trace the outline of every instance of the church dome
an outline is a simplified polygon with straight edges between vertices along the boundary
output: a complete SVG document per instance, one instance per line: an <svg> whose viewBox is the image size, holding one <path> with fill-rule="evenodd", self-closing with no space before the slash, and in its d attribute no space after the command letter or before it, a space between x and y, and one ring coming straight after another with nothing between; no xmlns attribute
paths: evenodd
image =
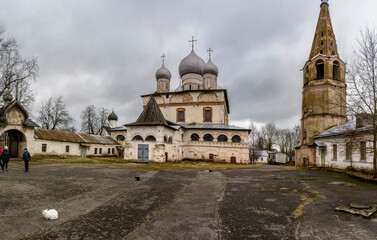
<svg viewBox="0 0 377 240"><path fill-rule="evenodd" d="M191 73L193 73L202 74L202 70L205 64L205 61L201 58L192 50L190 54L183 59L180 63L179 68L179 73L181 77L186 74Z"/></svg>
<svg viewBox="0 0 377 240"><path fill-rule="evenodd" d="M108 117L108 121L113 121L111 120L118 121L118 116L115 114L114 109Z"/></svg>
<svg viewBox="0 0 377 240"><path fill-rule="evenodd" d="M218 72L219 72L218 68L211 60L210 58L206 65L204 66L202 71L202 75L209 73L209 74L213 74L217 76L218 76Z"/></svg>
<svg viewBox="0 0 377 240"><path fill-rule="evenodd" d="M161 67L157 70L155 75L157 80L163 78L169 79L170 81L171 77L171 74L169 70L165 67L164 62Z"/></svg>

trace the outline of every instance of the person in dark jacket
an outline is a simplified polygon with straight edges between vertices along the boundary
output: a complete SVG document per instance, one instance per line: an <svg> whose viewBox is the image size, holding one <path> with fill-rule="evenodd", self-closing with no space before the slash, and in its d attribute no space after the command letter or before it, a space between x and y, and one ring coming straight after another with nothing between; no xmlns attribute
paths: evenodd
<svg viewBox="0 0 377 240"><path fill-rule="evenodd" d="M9 147L5 146L3 151L0 157L1 160L2 158L3 164L3 169L2 167L3 171L5 167L5 172L8 172L8 165L10 158L10 154L8 150L8 148Z"/></svg>
<svg viewBox="0 0 377 240"><path fill-rule="evenodd" d="M24 150L24 151L22 159L24 161L25 167L25 172L28 172L29 165L29 161L31 160L30 154L27 149L26 147Z"/></svg>
<svg viewBox="0 0 377 240"><path fill-rule="evenodd" d="M4 168L1 157L3 151L3 147L0 143L0 165L3 171L4 171Z"/></svg>

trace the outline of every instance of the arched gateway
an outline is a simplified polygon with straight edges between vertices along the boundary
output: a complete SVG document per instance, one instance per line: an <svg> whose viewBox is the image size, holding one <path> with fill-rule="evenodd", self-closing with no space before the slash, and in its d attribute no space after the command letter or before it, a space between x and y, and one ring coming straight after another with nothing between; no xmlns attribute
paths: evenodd
<svg viewBox="0 0 377 240"><path fill-rule="evenodd" d="M0 139L0 143L4 146L8 146L11 157L14 158L22 157L23 151L23 149L27 147L27 139L25 135L20 131L15 129L11 129L6 131L1 134Z"/></svg>

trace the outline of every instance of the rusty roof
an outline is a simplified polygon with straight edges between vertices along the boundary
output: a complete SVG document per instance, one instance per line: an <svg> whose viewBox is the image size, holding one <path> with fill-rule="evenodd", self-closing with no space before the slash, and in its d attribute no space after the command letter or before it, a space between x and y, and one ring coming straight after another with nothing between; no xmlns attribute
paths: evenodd
<svg viewBox="0 0 377 240"><path fill-rule="evenodd" d="M79 135L84 139L85 139L87 143L96 144L113 145L119 145L119 143L112 138L108 136L105 137L100 135L86 134L80 133Z"/></svg>
<svg viewBox="0 0 377 240"><path fill-rule="evenodd" d="M97 144L110 145L120 145L115 140L110 137L105 137L98 135L86 134L71 132L62 131L54 130L50 130L46 129L36 128L34 132L35 137L36 139L47 140L64 142L81 143Z"/></svg>

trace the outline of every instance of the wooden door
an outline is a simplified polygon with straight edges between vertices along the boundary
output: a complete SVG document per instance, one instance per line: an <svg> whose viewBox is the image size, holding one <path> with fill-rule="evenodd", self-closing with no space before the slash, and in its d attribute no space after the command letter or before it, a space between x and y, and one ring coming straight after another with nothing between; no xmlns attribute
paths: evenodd
<svg viewBox="0 0 377 240"><path fill-rule="evenodd" d="M149 145L147 144L139 144L138 147L138 161L148 161L149 159Z"/></svg>
<svg viewBox="0 0 377 240"><path fill-rule="evenodd" d="M325 165L325 159L326 149L322 148L321 151L321 166L324 167Z"/></svg>
<svg viewBox="0 0 377 240"><path fill-rule="evenodd" d="M234 157L231 157L231 163L236 163L236 157L232 156Z"/></svg>

